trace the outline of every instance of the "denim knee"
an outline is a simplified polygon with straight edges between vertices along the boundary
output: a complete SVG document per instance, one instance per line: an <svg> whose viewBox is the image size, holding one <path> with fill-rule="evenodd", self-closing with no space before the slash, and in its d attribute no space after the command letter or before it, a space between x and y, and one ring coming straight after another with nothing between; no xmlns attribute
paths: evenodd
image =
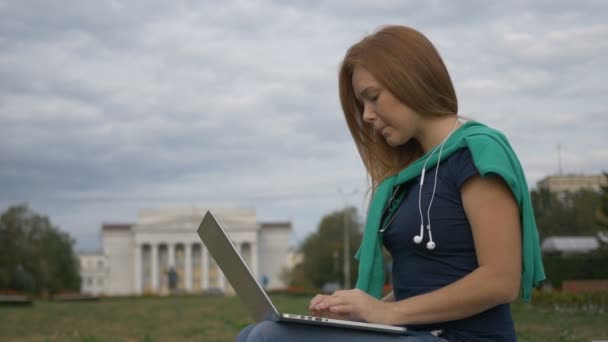
<svg viewBox="0 0 608 342"><path fill-rule="evenodd" d="M272 321L263 321L257 324L251 325L242 330L237 338L237 342L264 342L277 341L280 334L281 326L280 324Z"/></svg>
<svg viewBox="0 0 608 342"><path fill-rule="evenodd" d="M235 341L238 342L246 342L251 331L255 328L256 324L251 324L243 329L238 335Z"/></svg>

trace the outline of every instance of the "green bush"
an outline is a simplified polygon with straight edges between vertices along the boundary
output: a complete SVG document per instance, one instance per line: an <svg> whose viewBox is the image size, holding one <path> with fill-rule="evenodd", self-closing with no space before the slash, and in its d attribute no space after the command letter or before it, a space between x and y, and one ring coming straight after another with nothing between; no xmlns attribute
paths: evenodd
<svg viewBox="0 0 608 342"><path fill-rule="evenodd" d="M604 312L608 310L608 291L603 291L587 293L572 293L556 291L541 291L535 290L532 297L532 304L536 306L548 306L557 309L566 310L583 311Z"/></svg>
<svg viewBox="0 0 608 342"><path fill-rule="evenodd" d="M608 252L608 248L604 248L600 250L589 254L565 256L557 255L547 255L543 256L543 261L548 282L555 288L560 289L564 280L570 280L603 279L608 279Z"/></svg>

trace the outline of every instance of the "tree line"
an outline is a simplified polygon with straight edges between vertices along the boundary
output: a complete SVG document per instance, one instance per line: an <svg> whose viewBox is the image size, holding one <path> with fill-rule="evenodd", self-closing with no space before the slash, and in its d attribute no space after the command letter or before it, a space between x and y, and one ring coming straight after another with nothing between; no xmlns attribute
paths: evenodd
<svg viewBox="0 0 608 342"><path fill-rule="evenodd" d="M344 283L344 235L345 227L348 227L350 238L350 246L351 256L358 250L362 237L361 223L356 208L350 207L335 211L323 217L316 232L309 235L301 244L299 250L303 260L292 269L284 271L283 280L292 285L307 288L321 289L326 284L334 283L342 287ZM351 257L350 277L352 286L357 274L358 264L355 259Z"/></svg>
<svg viewBox="0 0 608 342"><path fill-rule="evenodd" d="M0 217L0 289L8 289L20 291L33 295L47 296L62 291L78 291L80 287L79 262L73 248L74 240L66 233L52 225L48 217L36 213L24 204L10 206Z"/></svg>

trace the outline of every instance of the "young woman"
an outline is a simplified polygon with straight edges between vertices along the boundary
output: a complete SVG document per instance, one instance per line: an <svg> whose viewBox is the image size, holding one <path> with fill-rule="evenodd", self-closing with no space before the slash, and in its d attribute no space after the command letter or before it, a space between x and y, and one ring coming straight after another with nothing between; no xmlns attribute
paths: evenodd
<svg viewBox="0 0 608 342"><path fill-rule="evenodd" d="M362 332L351 330L267 322L248 327L238 337L242 341L517 341L509 305L520 293L524 299L529 299L532 287L544 279L536 228L526 181L518 160L505 137L499 132L477 122L464 122L458 115L456 94L446 67L432 43L415 29L390 25L367 37L349 49L342 64L339 77L340 99L347 123L371 180L372 197L363 241L357 256L360 262L356 289L335 292L331 295L318 295L311 300L309 309L315 315L408 327L408 333L400 336ZM392 254L393 291L382 298L384 275L383 246Z"/></svg>

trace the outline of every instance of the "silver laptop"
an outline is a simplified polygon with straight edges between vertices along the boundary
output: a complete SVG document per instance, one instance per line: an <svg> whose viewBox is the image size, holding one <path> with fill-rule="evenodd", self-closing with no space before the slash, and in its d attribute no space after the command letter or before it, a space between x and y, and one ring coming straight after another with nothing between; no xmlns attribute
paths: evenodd
<svg viewBox="0 0 608 342"><path fill-rule="evenodd" d="M256 322L267 320L291 322L298 323L366 330L390 333L403 333L407 329L403 327L350 321L303 315L280 313L273 304L270 299L257 280L212 212L208 211L204 217L197 231L201 239L241 300L245 305Z"/></svg>

